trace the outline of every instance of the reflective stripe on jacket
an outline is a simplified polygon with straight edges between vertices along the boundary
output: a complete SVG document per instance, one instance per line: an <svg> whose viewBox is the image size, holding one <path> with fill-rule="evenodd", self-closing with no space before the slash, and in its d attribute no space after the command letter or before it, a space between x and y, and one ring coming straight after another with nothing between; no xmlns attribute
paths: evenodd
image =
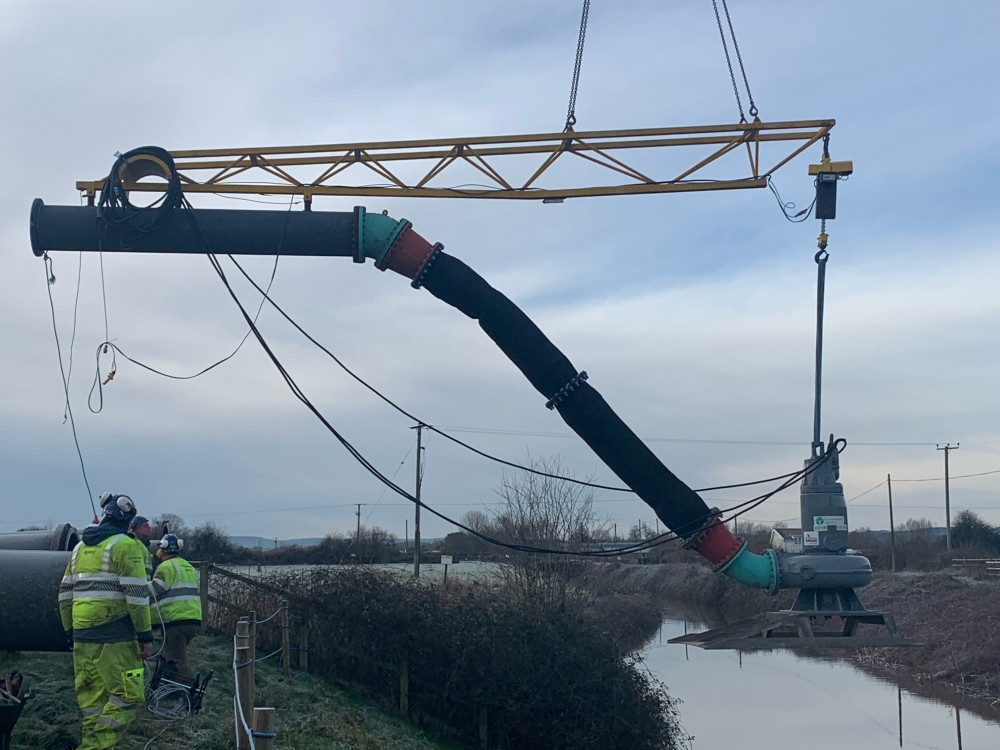
<svg viewBox="0 0 1000 750"><path fill-rule="evenodd" d="M153 607L157 609L164 625L179 621L200 621L202 617L202 610L197 572L192 565L181 557L173 557L165 560L157 567L153 577L152 586L154 598ZM154 614L154 623L159 621Z"/></svg>
<svg viewBox="0 0 1000 750"><path fill-rule="evenodd" d="M149 600L142 551L138 543L125 534L115 534L91 546L81 542L74 548L59 588L59 603L62 626L67 631L72 630L75 640L106 642L130 640L139 636L141 641L151 638Z"/></svg>
<svg viewBox="0 0 1000 750"><path fill-rule="evenodd" d="M142 548L144 557L144 564L147 580L151 580L154 570L153 559L147 542L137 539Z"/></svg>

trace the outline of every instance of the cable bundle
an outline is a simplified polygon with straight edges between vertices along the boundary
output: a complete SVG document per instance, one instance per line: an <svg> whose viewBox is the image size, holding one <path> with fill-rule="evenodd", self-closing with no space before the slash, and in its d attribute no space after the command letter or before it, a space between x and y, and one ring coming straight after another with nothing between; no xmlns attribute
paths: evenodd
<svg viewBox="0 0 1000 750"><path fill-rule="evenodd" d="M98 218L139 234L146 234L156 231L172 212L181 205L183 198L180 179L170 153L161 147L147 146L116 154L117 158L103 186L98 202ZM150 176L160 177L166 180L166 188L163 195L148 206L136 206L129 199L125 184L133 183Z"/></svg>

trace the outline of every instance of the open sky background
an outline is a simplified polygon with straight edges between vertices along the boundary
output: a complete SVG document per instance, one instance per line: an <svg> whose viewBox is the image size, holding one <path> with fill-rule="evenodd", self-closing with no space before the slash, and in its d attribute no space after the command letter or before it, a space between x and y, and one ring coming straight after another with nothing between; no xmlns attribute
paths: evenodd
<svg viewBox="0 0 1000 750"><path fill-rule="evenodd" d="M121 360L98 415L87 409L105 317L98 255L53 254L56 283L47 290L44 263L31 255L27 221L32 198L61 206L79 203L74 181L105 176L118 152L148 144L183 149L556 132L564 125L581 4L551 0L459 1L81 3L1 1L0 10L0 351L0 475L4 480L0 531L65 520L82 526L92 515L64 405L48 292L52 297L72 406L92 493L129 492L145 515L176 512L191 525L214 520L232 534L288 538L354 530L358 502L363 524L412 534L412 506L372 479L292 396L252 340L228 363L193 381L166 380ZM853 527L888 528L885 476L892 474L897 522L919 517L944 525L944 455L935 444L962 444L951 456L951 514L967 508L1000 525L1000 85L1000 5L992 2L731 0L730 6L754 98L765 121L835 118L831 156L854 161L855 173L839 190L838 218L829 224L823 429L850 441L840 464ZM571 200L559 206L527 202L406 199L363 201L368 208L407 218L521 306L668 467L695 488L794 472L808 455L812 433L816 222L787 223L769 190ZM280 259L272 296L362 377L425 421L511 461L555 456L578 477L618 484L472 321L397 277L341 259ZM710 0L593 0L577 104L578 130L733 123L738 115ZM245 334L243 321L203 257L104 255L103 272L109 335L128 355L169 373L191 375L231 352ZM384 473L413 488L415 437L411 423L379 403L265 307L259 325L286 365L329 419ZM455 518L496 503L501 467L426 433L424 501ZM805 207L813 196L807 165L821 158L818 146L778 171L775 182L784 199ZM598 507L621 531L655 517L640 500L598 492ZM752 521L798 523L798 492L792 488L752 513ZM286 208L196 196L195 206ZM423 536L442 536L453 528L423 513ZM359 201L326 197L313 209L343 212ZM706 499L725 508L749 495L729 490ZM266 281L270 261L249 264Z"/></svg>

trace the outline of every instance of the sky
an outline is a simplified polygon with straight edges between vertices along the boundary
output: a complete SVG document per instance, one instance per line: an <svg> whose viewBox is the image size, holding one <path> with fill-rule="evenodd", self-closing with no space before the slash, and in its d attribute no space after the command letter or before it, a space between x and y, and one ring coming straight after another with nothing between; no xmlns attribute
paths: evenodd
<svg viewBox="0 0 1000 750"><path fill-rule="evenodd" d="M245 323L203 256L52 253L54 285L29 247L29 205L79 205L75 181L106 176L117 152L145 145L190 149L560 132L565 123L581 4L552 0L369 2L50 3L0 0L0 344L6 364L0 374L0 474L5 478L0 530L91 519L90 499L108 491L129 493L145 516L174 512L192 526L212 521L231 533L288 539L351 532L361 523L413 536L413 506L370 476L292 395L253 339L210 373L188 380L164 379L123 359L95 408L95 353L106 334L129 356L166 373L191 376L234 351L246 333ZM833 118L831 157L854 162L854 175L839 185L838 216L829 225L821 432L847 439L840 471L852 527L889 528L887 478L891 474L895 518L945 522L944 446L949 444L951 515L966 509L1000 525L1000 190L999 6L991 2L802 2L733 0L729 5L753 97L765 122ZM562 203L400 198L365 198L366 208L411 220L418 233L468 264L525 311L670 469L693 488L743 482L795 471L809 455L813 424L817 220L788 223L771 191L762 189L577 199ZM507 461L554 460L579 479L619 483L472 321L400 278L341 258L280 258L271 290L272 297L355 373L418 418ZM576 105L577 131L735 123L739 116L710 1L593 0ZM265 306L260 330L319 409L381 473L412 491L416 476L414 423L377 400ZM447 516L496 508L503 467L424 431L422 500ZM657 520L641 499L597 490L596 509L618 532ZM817 145L777 171L773 182L784 200L808 206L814 189L806 168L822 156ZM756 522L798 524L798 491L792 487L746 516ZM195 195L195 207L289 209ZM704 496L723 509L757 493L732 489ZM436 538L456 529L424 511L421 535ZM59 352L89 487L84 481L66 408ZM316 211L349 211L358 199L316 198ZM263 284L271 274L273 259L246 263ZM248 307L260 301L240 288Z"/></svg>

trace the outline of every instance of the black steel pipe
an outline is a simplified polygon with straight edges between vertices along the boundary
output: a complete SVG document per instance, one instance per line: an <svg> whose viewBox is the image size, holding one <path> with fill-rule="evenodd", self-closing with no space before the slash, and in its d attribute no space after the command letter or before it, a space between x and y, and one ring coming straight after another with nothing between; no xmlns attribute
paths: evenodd
<svg viewBox="0 0 1000 750"><path fill-rule="evenodd" d="M0 651L66 651L68 646L60 618L58 604L58 589L69 559L69 553L35 550L0 550Z"/></svg>
<svg viewBox="0 0 1000 750"><path fill-rule="evenodd" d="M23 531L0 533L0 550L30 550L69 551L73 549L79 541L78 531L70 524L66 523L52 529Z"/></svg>
<svg viewBox="0 0 1000 750"><path fill-rule="evenodd" d="M355 219L353 212L325 212L199 209L195 211L174 211L165 215L155 232L140 232L132 229L128 221L99 221L97 206L46 206L41 199L34 199L30 215L30 236L33 253L37 256L53 251L87 251L203 254L207 253L252 255L353 256Z"/></svg>

